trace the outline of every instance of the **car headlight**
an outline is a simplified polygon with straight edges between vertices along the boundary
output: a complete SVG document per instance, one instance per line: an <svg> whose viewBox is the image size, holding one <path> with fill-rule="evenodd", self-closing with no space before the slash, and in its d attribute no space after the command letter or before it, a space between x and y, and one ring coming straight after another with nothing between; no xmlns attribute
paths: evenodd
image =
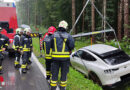
<svg viewBox="0 0 130 90"><path fill-rule="evenodd" d="M106 74L110 74L115 73L113 72L119 70L119 68L114 68L116 69L110 69L104 70L105 75Z"/></svg>

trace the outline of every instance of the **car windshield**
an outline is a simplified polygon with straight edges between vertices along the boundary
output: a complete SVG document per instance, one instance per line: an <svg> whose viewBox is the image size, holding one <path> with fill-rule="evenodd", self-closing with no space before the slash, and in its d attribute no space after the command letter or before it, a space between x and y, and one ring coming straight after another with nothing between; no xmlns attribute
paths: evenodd
<svg viewBox="0 0 130 90"><path fill-rule="evenodd" d="M127 61L130 60L130 57L123 51L119 50L115 50L115 51L108 52L101 55L101 58L107 63L111 65L116 65Z"/></svg>

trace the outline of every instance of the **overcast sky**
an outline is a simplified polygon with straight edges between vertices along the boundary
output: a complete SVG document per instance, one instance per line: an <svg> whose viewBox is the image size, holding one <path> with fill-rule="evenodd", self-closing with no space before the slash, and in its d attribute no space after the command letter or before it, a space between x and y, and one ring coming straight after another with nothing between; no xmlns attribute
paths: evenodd
<svg viewBox="0 0 130 90"><path fill-rule="evenodd" d="M14 2L14 0L3 0L6 2Z"/></svg>

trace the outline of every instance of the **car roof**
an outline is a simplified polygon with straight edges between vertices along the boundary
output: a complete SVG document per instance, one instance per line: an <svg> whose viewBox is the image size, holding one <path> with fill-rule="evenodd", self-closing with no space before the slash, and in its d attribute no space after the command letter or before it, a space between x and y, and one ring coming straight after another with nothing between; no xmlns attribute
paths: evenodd
<svg viewBox="0 0 130 90"><path fill-rule="evenodd" d="M105 53L116 50L119 48L115 48L115 47L103 44L94 44L96 45L92 45L84 47L81 49L86 49L96 53L100 55L101 54Z"/></svg>

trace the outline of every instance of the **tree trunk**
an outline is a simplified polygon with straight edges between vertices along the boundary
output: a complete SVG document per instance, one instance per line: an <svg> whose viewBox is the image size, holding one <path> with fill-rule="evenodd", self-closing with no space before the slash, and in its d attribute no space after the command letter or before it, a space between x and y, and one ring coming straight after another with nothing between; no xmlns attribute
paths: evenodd
<svg viewBox="0 0 130 90"><path fill-rule="evenodd" d="M130 0L124 0L124 35L128 37L128 31L129 29L128 30L129 20L129 8L128 1Z"/></svg>
<svg viewBox="0 0 130 90"><path fill-rule="evenodd" d="M84 32L85 19L85 10L83 13L82 26L82 32ZM85 4L85 0L83 0L83 8Z"/></svg>
<svg viewBox="0 0 130 90"><path fill-rule="evenodd" d="M28 1L28 25L30 25L30 11L29 4L29 0Z"/></svg>
<svg viewBox="0 0 130 90"><path fill-rule="evenodd" d="M75 22L75 12L76 14L75 7L75 0L72 0L72 28ZM73 33L76 34L76 29L74 27Z"/></svg>
<svg viewBox="0 0 130 90"><path fill-rule="evenodd" d="M92 29L91 27L93 33L95 30L95 9L92 5L91 7L91 11L92 19ZM92 40L94 43L95 39L94 41L94 36L92 36ZM92 0L93 4L95 1L96 0Z"/></svg>
<svg viewBox="0 0 130 90"><path fill-rule="evenodd" d="M121 40L122 36L121 34L122 30L122 17L123 11L122 13L123 9L123 0L120 0L118 3L119 8L118 9L118 39Z"/></svg>
<svg viewBox="0 0 130 90"><path fill-rule="evenodd" d="M103 12L104 18L105 20L106 18L106 0L103 0L103 10L104 14ZM103 26L103 30L107 29L106 28L106 23L104 19ZM104 33L104 40L105 42L106 33Z"/></svg>
<svg viewBox="0 0 130 90"><path fill-rule="evenodd" d="M35 29L37 26L37 0L34 1L36 1L35 6Z"/></svg>

